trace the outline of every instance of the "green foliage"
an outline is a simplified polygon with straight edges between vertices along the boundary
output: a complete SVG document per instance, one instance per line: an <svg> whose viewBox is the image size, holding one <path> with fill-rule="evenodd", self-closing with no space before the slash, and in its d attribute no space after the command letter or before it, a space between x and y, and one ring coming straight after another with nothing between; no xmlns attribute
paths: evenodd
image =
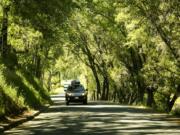
<svg viewBox="0 0 180 135"><path fill-rule="evenodd" d="M179 0L170 1L154 0L141 1L143 0L77 0L49 0L39 1L31 0L27 1L21 0L2 0L0 3L0 11L5 7L10 6L8 22L8 39L9 51L6 59L1 60L8 68L5 73L1 71L7 85L8 89L16 89L15 95L22 97L24 104L19 106L27 105L34 108L33 104L40 105L44 102L44 99L48 100L48 95L41 86L39 80L46 85L49 90L60 86L61 79L73 79L80 78L89 90L96 91L96 97L105 100L111 100L128 104L145 104L149 99L152 107L166 111L170 111L179 94L179 87L180 83L179 72L180 62L179 49L179 38L180 32L178 31L179 21ZM2 22L2 12L0 12L0 24ZM147 88L151 88L148 92Z"/></svg>
<svg viewBox="0 0 180 135"><path fill-rule="evenodd" d="M171 1L154 1L152 2L148 1L144 2L135 0L133 1L108 1L94 0L96 1L86 1L80 2L78 1L81 8L74 11L68 21L66 21L65 32L67 36L63 42L71 51L76 59L77 58L93 71L93 69L97 71L101 86L101 93L103 96L104 78L108 78L111 89L109 93L109 97L114 96L114 98L118 98L119 102L132 103L138 103L140 102L145 103L149 96L146 90L147 87L151 87L154 89L153 94L153 106L162 110L167 111L170 103L172 103L173 96L177 94L177 88L179 84L178 62L179 57L178 54L179 48L177 42L176 36L180 33L175 29L178 22L176 18L177 16L177 9L172 9L172 7L177 1L169 2ZM72 63L68 64L66 60L66 68L71 68ZM157 8L157 14L154 13ZM91 74L95 77L95 73ZM169 26L173 24L172 28ZM97 83L97 76L95 81ZM167 40L171 42L170 44Z"/></svg>
<svg viewBox="0 0 180 135"><path fill-rule="evenodd" d="M29 74L20 70L15 72L11 70L8 69L2 65L1 64L0 79L0 96L2 97L0 101L1 105L1 113L0 115L14 113L15 110L19 113L25 109L35 108L36 109L41 106L42 106L47 103L50 103L50 99L47 91L40 83L37 79L33 77Z"/></svg>

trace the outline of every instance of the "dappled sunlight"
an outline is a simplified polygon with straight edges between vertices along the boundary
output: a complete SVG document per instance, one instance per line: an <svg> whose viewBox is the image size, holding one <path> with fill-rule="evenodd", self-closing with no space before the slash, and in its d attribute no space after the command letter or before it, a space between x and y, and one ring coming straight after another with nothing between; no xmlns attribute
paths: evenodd
<svg viewBox="0 0 180 135"><path fill-rule="evenodd" d="M140 108L130 107L132 106L106 104L102 102L89 102L88 105L84 105L76 103L72 104L68 106L65 105L65 101L61 100L62 96L53 96L54 105L50 107L47 111L38 116L33 120L25 123L17 128L5 132L6 135L32 134L39 135L43 134L52 135L60 134L65 135L76 134L80 135L87 134L91 135L92 134L98 135L100 134L113 135L124 134L128 135L135 134L139 135L144 134L179 134L180 132L179 126L177 123L173 123L167 120L170 116L163 114L152 113L151 111L146 109Z"/></svg>

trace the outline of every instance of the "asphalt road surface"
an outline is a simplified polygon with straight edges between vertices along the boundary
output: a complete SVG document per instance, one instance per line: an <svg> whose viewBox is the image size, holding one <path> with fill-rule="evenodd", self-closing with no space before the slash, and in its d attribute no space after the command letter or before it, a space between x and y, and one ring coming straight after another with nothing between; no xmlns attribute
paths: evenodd
<svg viewBox="0 0 180 135"><path fill-rule="evenodd" d="M153 113L148 110L128 106L111 104L106 102L89 102L88 105L76 104L71 104L67 107L65 104L63 95L56 95L52 96L54 103L49 109L42 113L33 120L25 123L17 127L7 131L3 134L8 135L101 135L99 134L106 135L144 135L148 134L157 135L180 135L180 126L179 119L170 116L165 114L161 114Z"/></svg>

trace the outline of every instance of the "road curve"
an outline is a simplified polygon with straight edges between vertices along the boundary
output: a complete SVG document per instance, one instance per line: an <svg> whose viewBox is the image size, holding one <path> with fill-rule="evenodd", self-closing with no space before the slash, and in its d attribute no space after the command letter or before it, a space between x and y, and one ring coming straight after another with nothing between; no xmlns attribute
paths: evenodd
<svg viewBox="0 0 180 135"><path fill-rule="evenodd" d="M119 105L110 104L105 102L91 102L87 105L76 104L72 104L68 106L65 105L64 98L62 95L56 95L51 97L54 103L47 111L41 114L31 121L29 121L13 129L6 131L3 135L101 135L99 134L108 135L145 135L149 134L158 135L180 135L180 122L179 124L180 119L169 116L170 115L153 113L148 110L133 107L129 106Z"/></svg>

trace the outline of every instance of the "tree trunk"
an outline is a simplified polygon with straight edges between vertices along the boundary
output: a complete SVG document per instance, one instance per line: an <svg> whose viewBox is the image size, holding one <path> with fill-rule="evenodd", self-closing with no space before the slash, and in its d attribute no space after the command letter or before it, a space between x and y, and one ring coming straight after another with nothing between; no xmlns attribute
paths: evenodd
<svg viewBox="0 0 180 135"><path fill-rule="evenodd" d="M143 84L142 79L141 81L139 77L137 77L137 81L136 79L138 87L138 102L144 103L143 102L144 96L144 92L145 93ZM137 74L137 76L138 76L138 75Z"/></svg>
<svg viewBox="0 0 180 135"><path fill-rule="evenodd" d="M92 95L92 100L95 101L96 97L96 91L94 89Z"/></svg>
<svg viewBox="0 0 180 135"><path fill-rule="evenodd" d="M97 89L96 94L97 92L96 96L97 100L99 100L100 90L101 92L101 87L98 75L96 70L94 66L91 66L91 69L93 73L96 83L96 87Z"/></svg>
<svg viewBox="0 0 180 135"><path fill-rule="evenodd" d="M41 76L41 60L40 56L37 56L36 59L36 63L35 68L36 66L35 71L35 76L38 78L42 77Z"/></svg>
<svg viewBox="0 0 180 135"><path fill-rule="evenodd" d="M147 106L152 107L155 102L154 99L154 95L153 91L154 93L154 88L152 87L148 87L147 90Z"/></svg>
<svg viewBox="0 0 180 135"><path fill-rule="evenodd" d="M81 48L83 52L87 55L89 62L90 66L88 67L90 67L92 71L96 82L97 93L96 97L97 95L97 100L99 100L99 96L101 92L101 87L98 75L95 65L94 59L92 55L90 50L89 49L87 45L87 43L84 38L85 45L83 45L85 46Z"/></svg>
<svg viewBox="0 0 180 135"><path fill-rule="evenodd" d="M103 85L102 93L101 96L101 100L108 100L109 92L109 81L107 76L104 76Z"/></svg>
<svg viewBox="0 0 180 135"><path fill-rule="evenodd" d="M59 83L58 85L60 86L61 84L61 73L59 72L58 71Z"/></svg>
<svg viewBox="0 0 180 135"><path fill-rule="evenodd" d="M116 103L117 93L117 87L114 83L114 89L112 97L114 103L115 101Z"/></svg>
<svg viewBox="0 0 180 135"><path fill-rule="evenodd" d="M172 109L174 105L176 100L177 100L178 97L177 94L174 94L173 98L171 99L168 105L168 111L169 113Z"/></svg>
<svg viewBox="0 0 180 135"><path fill-rule="evenodd" d="M49 92L51 89L51 81L52 75L51 71L49 71L48 82L47 81L48 86L47 87Z"/></svg>
<svg viewBox="0 0 180 135"><path fill-rule="evenodd" d="M177 88L176 92L173 97L170 101L168 105L168 111L169 113L172 109L180 93L180 83Z"/></svg>
<svg viewBox="0 0 180 135"><path fill-rule="evenodd" d="M108 100L109 94L109 80L107 76L106 81L106 87L105 100Z"/></svg>
<svg viewBox="0 0 180 135"><path fill-rule="evenodd" d="M3 7L3 12L2 27L2 46L1 47L2 57L6 57L6 56L8 52L8 46L7 42L8 34L8 18L9 6L5 6L7 7Z"/></svg>
<svg viewBox="0 0 180 135"><path fill-rule="evenodd" d="M105 100L105 96L106 88L106 78L104 77L102 90L101 99L101 100Z"/></svg>

